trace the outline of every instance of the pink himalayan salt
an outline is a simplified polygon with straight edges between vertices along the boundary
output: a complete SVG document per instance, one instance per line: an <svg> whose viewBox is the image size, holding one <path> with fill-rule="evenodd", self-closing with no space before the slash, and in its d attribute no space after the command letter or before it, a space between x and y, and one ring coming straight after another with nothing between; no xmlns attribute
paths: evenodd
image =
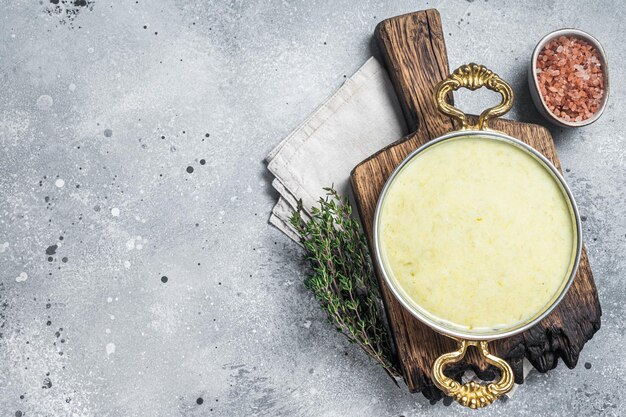
<svg viewBox="0 0 626 417"><path fill-rule="evenodd" d="M540 91L549 110L557 117L568 122L577 122L585 120L593 116L600 108L604 93L604 73L598 52L591 44L580 38L561 36L548 42L539 54L537 61L537 77Z"/></svg>

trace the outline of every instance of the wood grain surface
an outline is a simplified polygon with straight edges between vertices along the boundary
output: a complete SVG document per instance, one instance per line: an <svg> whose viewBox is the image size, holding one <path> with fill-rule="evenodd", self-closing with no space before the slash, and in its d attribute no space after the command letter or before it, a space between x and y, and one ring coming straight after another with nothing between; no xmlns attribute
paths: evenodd
<svg viewBox="0 0 626 417"><path fill-rule="evenodd" d="M436 84L448 75L449 71L441 19L437 10L427 10L396 17L381 22L376 29L375 35L409 127L413 133L373 155L353 169L351 179L359 213L371 247L373 219L378 197L387 179L396 166L412 151L423 144L454 129L454 121L438 112L432 96ZM580 267L570 290L557 308L536 326L521 334L490 343L495 354L506 359L513 367L516 383L523 383L522 364L524 356L542 373L555 368L560 357L569 368L575 367L581 349L600 327L601 309L586 252L583 246ZM394 297L378 273L381 291L395 347L397 360L410 391L420 391L431 400L441 399L442 394L433 384L431 378L431 366L438 356L455 348L455 342L449 338L438 334L412 316ZM541 152L560 170L560 164L551 135L546 128L536 125L499 119L491 122L490 126L522 140ZM494 370L480 359L472 348L464 361L449 371L450 375L457 377L467 369L473 369L481 378L490 379L495 376ZM480 56L475 61L489 66L489 62L481 62Z"/></svg>

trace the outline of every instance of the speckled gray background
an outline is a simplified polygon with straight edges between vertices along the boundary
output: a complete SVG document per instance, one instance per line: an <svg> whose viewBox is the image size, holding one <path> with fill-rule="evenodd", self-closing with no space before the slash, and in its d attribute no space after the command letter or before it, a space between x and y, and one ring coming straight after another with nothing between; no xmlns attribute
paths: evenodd
<svg viewBox="0 0 626 417"><path fill-rule="evenodd" d="M549 30L571 26L590 31L602 41L613 65L611 100L604 116L595 125L579 130L552 129L563 164L584 218L586 241L604 312L602 329L583 351L578 368L570 370L561 365L548 375L532 374L514 398L480 413L488 416L626 415L625 315L626 189L626 139L624 135L624 75L620 66L626 58L626 7L623 2L417 1L280 1L228 2L167 0L111 1L3 0L0 7L0 245L0 416L352 416L477 415L455 406L435 405L394 385L378 367L331 328L302 283L306 272L298 247L266 223L275 198L262 158L372 54L371 34L377 22L386 17L429 7L440 9L452 67L472 60L487 64L512 83L519 98L510 117L526 121L542 122L529 100L524 73L532 47ZM479 94L459 101L477 109L493 98Z"/></svg>

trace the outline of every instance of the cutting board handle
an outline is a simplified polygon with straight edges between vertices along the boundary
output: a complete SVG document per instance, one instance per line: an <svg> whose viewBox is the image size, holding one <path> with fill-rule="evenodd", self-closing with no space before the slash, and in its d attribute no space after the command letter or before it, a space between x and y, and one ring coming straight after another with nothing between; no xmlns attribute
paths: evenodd
<svg viewBox="0 0 626 417"><path fill-rule="evenodd" d="M378 24L375 31L375 37L401 105L410 132L414 132L418 126L428 131L431 138L439 137L453 129L452 119L438 111L434 96L435 86L449 75L449 69L443 31L439 13L435 8L385 20ZM448 103L453 104L452 94L449 94Z"/></svg>

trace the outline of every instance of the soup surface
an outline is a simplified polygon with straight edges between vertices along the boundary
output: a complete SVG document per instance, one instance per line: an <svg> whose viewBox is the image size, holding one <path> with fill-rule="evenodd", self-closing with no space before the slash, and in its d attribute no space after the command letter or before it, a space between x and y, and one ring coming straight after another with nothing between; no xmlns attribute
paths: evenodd
<svg viewBox="0 0 626 417"><path fill-rule="evenodd" d="M469 136L461 139L443 141L426 149L405 165L389 187L381 208L379 220L379 245L384 267L388 275L399 284L400 291L432 319L450 328L481 333L511 329L542 313L560 293L568 278L573 265L576 251L576 226L571 205L557 179L534 157L510 143L478 136Z"/></svg>

